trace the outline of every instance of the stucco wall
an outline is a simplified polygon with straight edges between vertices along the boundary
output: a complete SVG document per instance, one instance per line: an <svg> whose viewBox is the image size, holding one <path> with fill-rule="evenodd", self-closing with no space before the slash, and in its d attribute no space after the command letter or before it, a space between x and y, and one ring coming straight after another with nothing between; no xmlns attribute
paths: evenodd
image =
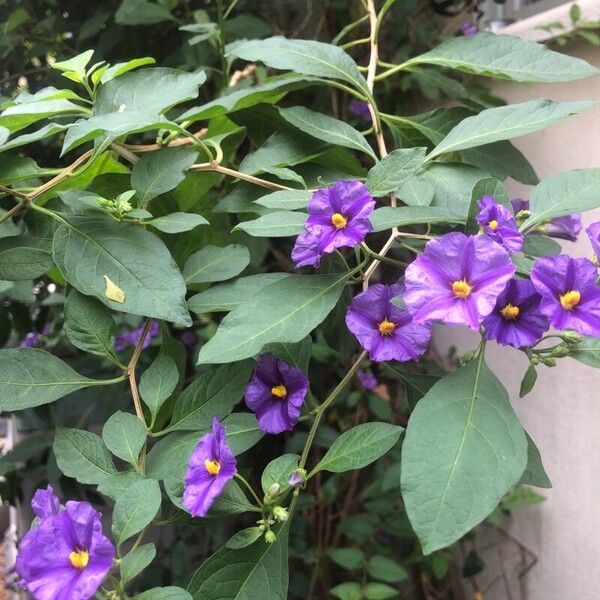
<svg viewBox="0 0 600 600"><path fill-rule="evenodd" d="M507 387L515 408L525 427L537 444L554 487L541 493L548 498L543 504L519 509L509 526L512 533L538 556L537 564L520 583L513 569L509 574L513 597L531 600L598 600L600 596L600 372L570 359L562 359L556 368L540 367L538 381L534 391L523 399L518 398L520 380L528 363L520 352L490 344L488 351L489 364ZM600 166L600 106L544 131L517 139L514 144L530 159L540 179L566 170ZM600 99L600 77L579 82L551 85L516 85L504 83L494 85L495 93L513 103L544 97L559 101ZM475 336L459 328L440 328L438 338L441 349L456 344L461 351L473 347ZM568 51L600 67L600 48L579 45L568 47ZM591 250L583 234L577 243L564 242L564 251L576 256L589 256ZM509 196L528 198L530 187L508 181ZM486 600L509 598L500 582L485 596ZM600 211L584 214L584 226L600 218ZM514 565L514 548L510 544L504 549L513 555L507 562Z"/></svg>

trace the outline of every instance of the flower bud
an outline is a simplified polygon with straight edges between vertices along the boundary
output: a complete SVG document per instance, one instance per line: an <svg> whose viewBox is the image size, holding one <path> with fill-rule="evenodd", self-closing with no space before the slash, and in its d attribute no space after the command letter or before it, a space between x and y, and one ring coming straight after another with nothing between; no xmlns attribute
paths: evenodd
<svg viewBox="0 0 600 600"><path fill-rule="evenodd" d="M542 362L545 366L552 367L556 366L557 362L555 358L551 357L545 357L547 358L542 358Z"/></svg>
<svg viewBox="0 0 600 600"><path fill-rule="evenodd" d="M305 469L300 468L294 471L290 476L288 480L288 485L295 488L302 486L305 484L307 473Z"/></svg>
<svg viewBox="0 0 600 600"><path fill-rule="evenodd" d="M566 346L562 345L560 345L552 351L551 356L553 357L560 358L565 357L569 355L569 350Z"/></svg>
<svg viewBox="0 0 600 600"><path fill-rule="evenodd" d="M269 488L267 492L267 496L272 497L276 497L279 493L281 488L280 484L276 483L273 483Z"/></svg>
<svg viewBox="0 0 600 600"><path fill-rule="evenodd" d="M270 530L265 533L265 539L266 543L272 544L273 543L276 541L276 537L275 533L271 530Z"/></svg>
<svg viewBox="0 0 600 600"><path fill-rule="evenodd" d="M275 506L272 511L273 515L277 521L283 522L287 521L289 517L289 513L288 512L284 507L280 506Z"/></svg>
<svg viewBox="0 0 600 600"><path fill-rule="evenodd" d="M574 331L567 331L560 334L559 337L569 344L580 344L583 340L583 336Z"/></svg>

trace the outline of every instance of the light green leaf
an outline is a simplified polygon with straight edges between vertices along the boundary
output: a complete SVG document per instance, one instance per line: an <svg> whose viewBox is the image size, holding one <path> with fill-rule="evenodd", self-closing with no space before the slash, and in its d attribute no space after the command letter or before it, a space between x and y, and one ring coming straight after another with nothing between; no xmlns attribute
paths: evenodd
<svg viewBox="0 0 600 600"><path fill-rule="evenodd" d="M522 398L531 392L536 383L537 377L537 371L534 365L530 364L527 369L521 381L519 393L519 397Z"/></svg>
<svg viewBox="0 0 600 600"><path fill-rule="evenodd" d="M126 413L121 411L117 411L105 422L102 432L102 437L106 446L112 454L133 465L137 465L140 451L146 441L146 428L139 418L130 413Z"/></svg>
<svg viewBox="0 0 600 600"><path fill-rule="evenodd" d="M192 325L185 303L186 285L165 244L156 236L140 227L98 217L65 216L64 224L58 227L54 235L53 244L54 261L68 281L81 293L95 297L111 308L129 313L171 321L186 327ZM107 298L105 294L106 286L105 275L126 294L123 304Z"/></svg>
<svg viewBox="0 0 600 600"><path fill-rule="evenodd" d="M339 600L362 600L361 584L357 582L345 582L340 584L329 590L331 595Z"/></svg>
<svg viewBox="0 0 600 600"><path fill-rule="evenodd" d="M107 477L117 473L111 455L99 435L83 430L57 427L53 447L59 469L67 476L74 478L81 483L88 484L99 484Z"/></svg>
<svg viewBox="0 0 600 600"><path fill-rule="evenodd" d="M479 147L461 151L460 154L464 162L480 169L501 180L511 177L522 183L529 185L535 185L540 182L532 166L521 152L508 141L500 141L491 144L487 144Z"/></svg>
<svg viewBox="0 0 600 600"><path fill-rule="evenodd" d="M367 570L370 576L385 582L394 583L406 580L409 576L404 568L394 560L382 555L374 555L369 560L367 566Z"/></svg>
<svg viewBox="0 0 600 600"><path fill-rule="evenodd" d="M239 223L233 230L242 230L254 237L287 237L299 235L303 230L307 217L306 213L290 211L277 211L262 216L254 220Z"/></svg>
<svg viewBox="0 0 600 600"><path fill-rule="evenodd" d="M77 373L67 364L58 358L43 350L30 348L0 349L0 411L17 411L53 402L65 395L94 383L93 381Z"/></svg>
<svg viewBox="0 0 600 600"><path fill-rule="evenodd" d="M346 569L351 570L356 570L362 568L365 558L364 552L358 548L330 548L327 553L333 562Z"/></svg>
<svg viewBox="0 0 600 600"><path fill-rule="evenodd" d="M126 583L135 577L145 569L152 561L156 554L156 546L152 543L148 543L134 549L123 557L120 562L120 572L124 583Z"/></svg>
<svg viewBox="0 0 600 600"><path fill-rule="evenodd" d="M11 185L21 181L37 177L42 170L32 158L21 156L17 156L10 154L4 154L0 156L0 181L5 185Z"/></svg>
<svg viewBox="0 0 600 600"><path fill-rule="evenodd" d="M256 204L272 209L293 210L307 207L308 202L313 192L306 190L281 190L262 196L255 201Z"/></svg>
<svg viewBox="0 0 600 600"><path fill-rule="evenodd" d="M224 247L209 245L191 255L187 260L183 269L183 276L187 284L214 282L226 280L236 276L244 270L250 262L250 255L247 248L239 244L232 244Z"/></svg>
<svg viewBox="0 0 600 600"><path fill-rule="evenodd" d="M69 125L62 125L55 123L50 123L32 133L20 135L2 143L0 143L0 153L32 143L56 134L66 129Z"/></svg>
<svg viewBox="0 0 600 600"><path fill-rule="evenodd" d="M112 532L116 543L119 547L125 541L149 525L156 515L161 505L161 492L158 482L153 479L145 479L135 484L118 497L113 512Z"/></svg>
<svg viewBox="0 0 600 600"><path fill-rule="evenodd" d="M175 20L170 11L159 3L142 0L122 0L121 4L115 14L115 21L117 24L130 26L149 25L163 22L167 20Z"/></svg>
<svg viewBox="0 0 600 600"><path fill-rule="evenodd" d="M156 62L154 58L150 57L142 57L144 58L133 59L129 61L121 63L117 63L109 67L101 76L100 80L103 84L130 71L146 65L153 64Z"/></svg>
<svg viewBox="0 0 600 600"><path fill-rule="evenodd" d="M372 195L376 197L380 197L398 190L414 175L417 170L423 163L425 159L426 148L418 147L419 148L401 149L394 150L378 163L369 171L366 182L367 187Z"/></svg>
<svg viewBox="0 0 600 600"><path fill-rule="evenodd" d="M116 472L103 478L101 482L98 485L98 491L115 501L127 490L137 483L145 478L145 475L133 470Z"/></svg>
<svg viewBox="0 0 600 600"><path fill-rule="evenodd" d="M92 57L94 50L88 50L65 61L56 62L51 65L52 68L65 72L73 72L80 76L81 80L85 76L86 68Z"/></svg>
<svg viewBox="0 0 600 600"><path fill-rule="evenodd" d="M47 118L54 117L86 114L86 109L64 98L56 99L43 99L15 104L3 110L0 114L0 126L7 128L10 132L14 133L32 125L37 122Z"/></svg>
<svg viewBox="0 0 600 600"><path fill-rule="evenodd" d="M598 70L583 60L549 50L545 45L511 36L481 32L474 36L453 37L427 53L410 59L405 65L431 64L498 79L506 79L521 82L550 82L571 81L588 77L598 74Z"/></svg>
<svg viewBox="0 0 600 600"><path fill-rule="evenodd" d="M530 436L525 432L528 446L527 453L527 462L525 470L521 478L519 483L544 488L552 488L551 482L544 468L539 450Z"/></svg>
<svg viewBox="0 0 600 600"><path fill-rule="evenodd" d="M596 337L585 336L582 341L571 349L569 356L591 367L600 368L600 338Z"/></svg>
<svg viewBox="0 0 600 600"><path fill-rule="evenodd" d="M232 311L224 318L213 338L201 348L198 359L198 364L230 362L254 356L265 345L272 342L298 342L311 332L332 310L341 294L347 277L346 273L334 275L291 275L264 288L254 295L248 301Z"/></svg>
<svg viewBox="0 0 600 600"><path fill-rule="evenodd" d="M280 489L283 490L288 487L288 480L293 471L297 469L300 458L300 456L295 454L284 454L270 462L265 468L261 477L261 484L263 492L267 494L271 487L275 484L279 485Z"/></svg>
<svg viewBox="0 0 600 600"><path fill-rule="evenodd" d="M399 596L399 590L388 585L380 583L367 583L364 588L364 594L365 600L387 600L391 598L395 598Z"/></svg>
<svg viewBox="0 0 600 600"><path fill-rule="evenodd" d="M441 223L445 224L464 223L465 218L450 211L444 208L423 206L424 207L413 207L409 206L396 208L392 207L383 207L375 210L372 215L370 220L373 225L373 231L383 231L395 227L402 227L408 225L426 223Z"/></svg>
<svg viewBox="0 0 600 600"><path fill-rule="evenodd" d="M506 390L484 362L482 352L479 358L439 380L417 405L410 418L402 450L401 484L408 516L426 554L451 544L468 532L494 510L503 496L522 476L527 458L527 445L524 432L510 404Z"/></svg>
<svg viewBox="0 0 600 600"><path fill-rule="evenodd" d="M158 412L162 405L171 395L177 386L179 379L179 373L176 363L171 357L164 353L161 351L147 370L142 375L140 379L139 388L140 395L144 403L149 409L154 420Z"/></svg>
<svg viewBox="0 0 600 600"><path fill-rule="evenodd" d="M200 225L206 225L210 223L207 220L199 214L191 213L175 212L162 217L155 218L148 221L147 223L165 233L174 234L189 231Z"/></svg>

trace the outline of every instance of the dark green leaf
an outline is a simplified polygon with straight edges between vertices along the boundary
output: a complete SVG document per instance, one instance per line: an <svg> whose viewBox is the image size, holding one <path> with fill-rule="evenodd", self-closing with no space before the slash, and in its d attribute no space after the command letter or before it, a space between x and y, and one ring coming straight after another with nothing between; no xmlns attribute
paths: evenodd
<svg viewBox="0 0 600 600"><path fill-rule="evenodd" d="M126 583L135 577L145 569L152 561L156 554L156 546L152 543L148 543L134 549L123 557L120 562L120 572L124 583Z"/></svg>
<svg viewBox="0 0 600 600"><path fill-rule="evenodd" d="M520 481L521 484L530 485L543 488L552 488L551 482L544 468L539 450L530 436L526 433L525 433L528 445L527 456L527 464Z"/></svg>
<svg viewBox="0 0 600 600"><path fill-rule="evenodd" d="M151 479L145 479L135 484L118 497L114 507L113 516L112 532L116 543L119 547L125 541L149 525L156 515L161 505L161 493L158 481Z"/></svg>
<svg viewBox="0 0 600 600"><path fill-rule="evenodd" d="M117 411L105 422L102 432L102 437L107 448L117 457L133 465L137 465L140 451L146 441L146 428L139 418L130 413L126 413L121 411Z"/></svg>
<svg viewBox="0 0 600 600"><path fill-rule="evenodd" d="M230 279L243 271L250 262L250 255L247 248L239 244L233 244L223 247L208 245L191 255L187 260L183 269L183 276L187 284L214 282Z"/></svg>
<svg viewBox="0 0 600 600"><path fill-rule="evenodd" d="M417 170L423 163L425 159L426 148L418 147L419 148L401 149L394 150L383 159L371 168L367 177L366 184L370 192L373 196L378 197L397 191L414 175Z"/></svg>
<svg viewBox="0 0 600 600"><path fill-rule="evenodd" d="M176 388L179 380L179 373L175 361L168 355L161 351L151 365L142 375L140 379L139 388L140 395L144 403L149 409L152 415L153 423L159 410L163 404L171 395Z"/></svg>
<svg viewBox="0 0 600 600"><path fill-rule="evenodd" d="M240 223L233 230L242 230L254 237L287 237L299 235L303 230L305 222L307 217L306 213L287 211L277 211L262 216L257 219Z"/></svg>
<svg viewBox="0 0 600 600"><path fill-rule="evenodd" d="M447 209L436 207L420 206L395 208L391 207L383 207L375 210L370 218L373 225L373 231L383 231L395 227L403 227L407 225L429 223L453 224L458 223L464 223L465 218Z"/></svg>

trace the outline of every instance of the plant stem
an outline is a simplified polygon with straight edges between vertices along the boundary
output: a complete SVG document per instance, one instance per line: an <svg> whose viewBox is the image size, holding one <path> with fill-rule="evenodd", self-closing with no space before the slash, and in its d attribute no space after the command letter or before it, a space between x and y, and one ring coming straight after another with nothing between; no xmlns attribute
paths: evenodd
<svg viewBox="0 0 600 600"><path fill-rule="evenodd" d="M129 380L132 397L136 414L146 429L146 424L142 406L141 405L137 384L135 371L142 349L145 340L151 326L151 319L148 318L145 324L139 339L136 345L132 356L127 366L127 376ZM140 465L143 469L143 464L140 459Z"/></svg>
<svg viewBox="0 0 600 600"><path fill-rule="evenodd" d="M235 473L235 478L241 482L251 494L256 503L258 507L262 509L263 504L254 491L252 487L246 479L238 472Z"/></svg>
<svg viewBox="0 0 600 600"><path fill-rule="evenodd" d="M278 190L292 190L295 189L250 175L236 171L227 167L224 167L214 161L213 162L196 164L191 166L187 171L194 172L204 172L209 171L216 172L255 184L260 186Z"/></svg>

